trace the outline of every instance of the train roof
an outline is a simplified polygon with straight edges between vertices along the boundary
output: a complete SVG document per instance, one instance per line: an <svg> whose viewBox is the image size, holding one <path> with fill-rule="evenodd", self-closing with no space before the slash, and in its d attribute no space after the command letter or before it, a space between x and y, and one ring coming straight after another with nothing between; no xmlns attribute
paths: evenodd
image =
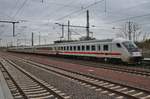
<svg viewBox="0 0 150 99"><path fill-rule="evenodd" d="M73 44L87 43L91 43L104 42L121 42L128 41L128 40L121 38L117 38L115 39L109 39L97 40L93 40L79 41L73 41L69 42L71 41L67 42L63 42L51 44L43 45L35 45L39 47L41 46L45 46L56 45L60 45Z"/></svg>
<svg viewBox="0 0 150 99"><path fill-rule="evenodd" d="M91 43L104 42L112 42L114 40L112 39L107 39L103 40L91 40L81 41L77 41L67 42L63 42L51 44L43 45L36 45L33 47L41 47L46 46L59 45L63 45L70 44L74 44L87 43Z"/></svg>
<svg viewBox="0 0 150 99"><path fill-rule="evenodd" d="M23 47L15 47L18 48L28 48L39 47L43 47L54 46L55 44L55 46L59 45L63 45L74 44L87 43L91 43L104 42L121 42L128 41L128 40L120 38L116 38L118 39L109 39L97 40L93 40L79 41L73 41L69 42L71 41L67 42L61 42L52 44L40 45L29 46Z"/></svg>
<svg viewBox="0 0 150 99"><path fill-rule="evenodd" d="M83 43L90 43L103 42L112 42L113 39L106 39L104 40L92 40L80 41L67 42L61 43L55 43L58 44L70 44Z"/></svg>

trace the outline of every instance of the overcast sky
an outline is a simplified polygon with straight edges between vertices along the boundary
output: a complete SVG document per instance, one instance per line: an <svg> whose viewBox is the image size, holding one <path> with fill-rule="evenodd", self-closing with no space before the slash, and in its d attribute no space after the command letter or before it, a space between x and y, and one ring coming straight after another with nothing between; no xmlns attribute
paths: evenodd
<svg viewBox="0 0 150 99"><path fill-rule="evenodd" d="M150 0L106 0L106 4L105 5L105 0L0 0L0 20L20 21L19 22L21 23L16 24L16 32L17 36L13 38L12 35L12 24L4 23L0 23L0 35L1 43L5 46L7 42L9 45L11 41L12 42L16 44L17 38L18 40L18 44L30 44L31 38L31 33L34 32L34 36L35 44L39 44L38 37L39 33L41 36L41 44L46 44L50 43L55 40L58 40L61 35L61 27L54 23L66 24L69 19L72 25L86 25L86 10L88 9L90 13L90 26L92 26L93 25L97 27L90 27L92 33L93 31L93 36L97 38L98 39L115 38L117 33L120 31L116 29L115 30L111 28L113 27L120 28L124 23L130 20L137 23L142 27L142 31L143 33L148 32L149 34L150 22ZM77 28L71 28L72 35L72 39L76 39L87 34L86 33L85 29ZM67 35L67 27L65 27L65 32Z"/></svg>

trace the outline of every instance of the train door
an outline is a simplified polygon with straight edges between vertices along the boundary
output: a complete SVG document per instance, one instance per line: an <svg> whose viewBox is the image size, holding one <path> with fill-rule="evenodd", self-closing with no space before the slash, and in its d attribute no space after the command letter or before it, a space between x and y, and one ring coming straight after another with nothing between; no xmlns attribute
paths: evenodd
<svg viewBox="0 0 150 99"><path fill-rule="evenodd" d="M109 43L104 43L102 47L104 60L107 61L111 58L111 53L110 55L111 51L111 44Z"/></svg>

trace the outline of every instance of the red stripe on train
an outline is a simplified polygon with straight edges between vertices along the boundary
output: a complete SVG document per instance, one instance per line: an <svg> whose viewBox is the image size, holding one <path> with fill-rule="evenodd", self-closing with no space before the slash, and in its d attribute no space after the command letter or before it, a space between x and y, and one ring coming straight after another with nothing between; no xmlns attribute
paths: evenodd
<svg viewBox="0 0 150 99"><path fill-rule="evenodd" d="M104 52L62 52L60 53L69 54L95 54L99 55L97 54L108 55L121 55L121 53L113 52L106 52L108 53Z"/></svg>

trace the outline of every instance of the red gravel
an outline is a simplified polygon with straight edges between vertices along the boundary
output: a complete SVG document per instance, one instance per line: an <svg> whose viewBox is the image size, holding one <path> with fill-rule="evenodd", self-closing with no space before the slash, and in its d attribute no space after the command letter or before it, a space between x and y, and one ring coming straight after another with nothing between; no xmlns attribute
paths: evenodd
<svg viewBox="0 0 150 99"><path fill-rule="evenodd" d="M145 89L150 90L150 78L148 78L136 75L129 74L124 72L123 73L111 70L103 69L101 68L89 67L76 64L63 62L61 61L56 61L48 59L47 57L39 56L38 57L34 55L26 55L26 57L23 53L23 55L19 54L15 54L20 57L25 57L33 61L41 63L47 65L51 65L61 67L65 69L76 71L78 71L84 73L88 73L92 74L101 78L101 77L107 79L117 82L123 83L126 84L133 86L139 87Z"/></svg>

